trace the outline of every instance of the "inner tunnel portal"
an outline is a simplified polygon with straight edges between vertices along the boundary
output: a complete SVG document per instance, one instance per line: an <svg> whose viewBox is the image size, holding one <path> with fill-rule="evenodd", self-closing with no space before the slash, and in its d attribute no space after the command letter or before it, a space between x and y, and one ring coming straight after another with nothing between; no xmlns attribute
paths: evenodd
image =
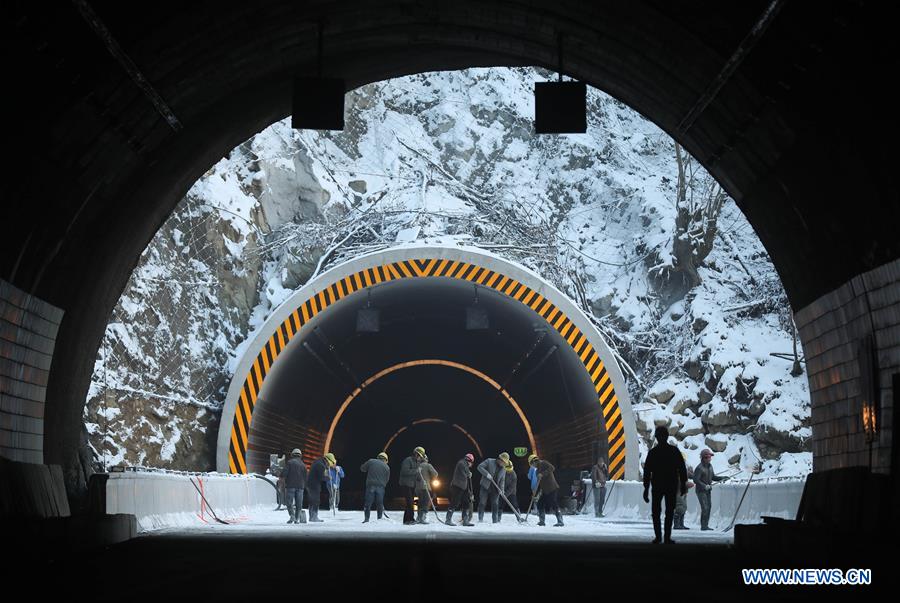
<svg viewBox="0 0 900 603"><path fill-rule="evenodd" d="M432 277L394 280L364 288L335 301L299 329L271 363L254 406L246 454L247 472L265 473L271 454L301 447L308 463L327 451L334 452L346 473L341 500L355 507L365 483L358 466L384 449L390 456L393 487L402 460L417 444L425 447L442 480L437 495L445 497L455 462L469 451L479 458L509 451L520 477L527 468L526 461L513 452L534 451L553 462L565 478L589 467L598 455L607 455L607 432L596 389L579 353L547 319L519 300L489 287L462 279Z"/></svg>

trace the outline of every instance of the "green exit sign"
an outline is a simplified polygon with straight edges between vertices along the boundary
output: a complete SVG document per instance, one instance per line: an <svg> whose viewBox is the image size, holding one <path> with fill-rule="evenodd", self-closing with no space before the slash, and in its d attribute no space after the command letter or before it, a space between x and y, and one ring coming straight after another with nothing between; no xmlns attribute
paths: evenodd
<svg viewBox="0 0 900 603"><path fill-rule="evenodd" d="M514 454L518 457L524 457L527 453L529 448L525 447L515 447L514 450Z"/></svg>

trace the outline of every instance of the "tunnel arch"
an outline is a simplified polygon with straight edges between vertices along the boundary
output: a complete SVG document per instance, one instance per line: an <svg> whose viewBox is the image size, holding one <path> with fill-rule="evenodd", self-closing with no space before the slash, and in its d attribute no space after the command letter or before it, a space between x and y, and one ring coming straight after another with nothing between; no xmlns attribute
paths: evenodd
<svg viewBox="0 0 900 603"><path fill-rule="evenodd" d="M357 292L386 282L425 278L461 280L491 289L531 309L566 341L581 362L585 374L593 385L605 432L611 477L637 479L639 462L637 433L626 385L613 354L589 320L566 296L536 274L496 255L474 248L434 246L408 246L369 254L344 263L319 276L286 299L256 333L238 364L226 397L218 434L217 469L222 472L246 473L249 437L254 413L266 377L275 365L281 352L301 330L313 328L332 304Z"/></svg>
<svg viewBox="0 0 900 603"><path fill-rule="evenodd" d="M392 444L401 433L416 425L434 422L436 423L449 424L442 419L432 418L426 418L414 421L408 425L403 426L398 430L387 440L382 448L386 453ZM448 425L464 435L472 444L479 458L484 456L482 447L472 435L460 425L453 423Z"/></svg>
<svg viewBox="0 0 900 603"><path fill-rule="evenodd" d="M384 369L367 379L345 399L332 421L326 437L324 446L325 452L329 451L334 432L345 409L355 400L362 390L381 378L393 372L407 368L427 365L448 367L453 369L465 371L477 377L498 391L516 411L529 437L529 442L533 451L538 450L530 423L521 408L512 396L496 381L481 371L462 363L441 359L418 359L395 364ZM475 443L471 436L461 428L454 426L465 434ZM416 424L422 420L412 422ZM476 445L480 453L480 446Z"/></svg>

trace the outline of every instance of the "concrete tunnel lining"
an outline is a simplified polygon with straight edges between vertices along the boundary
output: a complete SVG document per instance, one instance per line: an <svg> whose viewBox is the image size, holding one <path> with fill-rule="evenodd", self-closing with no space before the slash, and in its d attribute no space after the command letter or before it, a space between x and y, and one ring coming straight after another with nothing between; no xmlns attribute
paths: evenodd
<svg viewBox="0 0 900 603"><path fill-rule="evenodd" d="M451 266L461 267L453 276L458 278L465 272L483 287L496 286L501 283L511 292L534 304L575 342L579 357L590 364L585 374L601 378L602 399L606 404L601 414L613 428L609 439L610 461L615 460L613 475L630 479L637 479L639 461L636 429L624 380L612 352L584 314L566 296L533 272L497 256L476 248L433 246L407 246L369 254L349 261L326 272L291 295L257 331L240 361L228 391L218 435L217 469L222 472L246 473L247 445L253 411L268 373L276 367L280 352L301 331L308 332L329 313L323 311L344 295L350 296L356 291L376 285L379 274L387 279L444 275ZM354 284L351 291L345 291L340 287ZM415 265L413 260L422 260L423 264Z"/></svg>

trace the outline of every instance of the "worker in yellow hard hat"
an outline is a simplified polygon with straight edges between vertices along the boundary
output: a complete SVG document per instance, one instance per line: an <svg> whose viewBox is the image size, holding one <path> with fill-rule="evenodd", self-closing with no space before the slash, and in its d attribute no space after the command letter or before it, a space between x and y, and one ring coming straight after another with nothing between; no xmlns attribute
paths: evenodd
<svg viewBox="0 0 900 603"><path fill-rule="evenodd" d="M507 460L505 469L504 488L504 493L511 506L521 513L517 498L517 476L514 469L514 465L511 460ZM500 516L501 520L504 510L504 505L500 505Z"/></svg>
<svg viewBox="0 0 900 603"><path fill-rule="evenodd" d="M497 458L486 458L477 467L477 471L481 474L478 510L479 523L483 521L486 506L490 502L492 518L492 523L498 523L500 519L500 508L499 499L504 487L507 463L509 462L509 454L502 451Z"/></svg>
<svg viewBox="0 0 900 603"><path fill-rule="evenodd" d="M330 467L336 465L336 457L330 452L318 459L311 464L306 489L307 489L309 512L309 522L322 522L323 520L318 517L318 513L320 502L322 483L326 484L330 496Z"/></svg>
<svg viewBox="0 0 900 603"><path fill-rule="evenodd" d="M339 507L340 500L341 484L342 480L345 476L345 472L341 466L337 464L336 457L331 453L326 453L325 458L329 465L330 487L330 498L331 508L336 511Z"/></svg>
<svg viewBox="0 0 900 603"><path fill-rule="evenodd" d="M419 462L424 461L427 457L425 450L422 446L418 446L413 449L411 454L402 461L400 469L399 480L399 484L403 491L406 503L403 520L404 525L414 525L416 521L414 507L415 493L415 489L418 478L418 466Z"/></svg>
<svg viewBox="0 0 900 603"><path fill-rule="evenodd" d="M388 465L388 455L384 452L380 452L374 459L370 459L363 464L359 469L366 474L366 483L364 503L364 524L370 520L370 510L373 503L377 506L377 518L382 520L384 513L384 504L383 504L385 489L389 480L390 474L390 469Z"/></svg>

